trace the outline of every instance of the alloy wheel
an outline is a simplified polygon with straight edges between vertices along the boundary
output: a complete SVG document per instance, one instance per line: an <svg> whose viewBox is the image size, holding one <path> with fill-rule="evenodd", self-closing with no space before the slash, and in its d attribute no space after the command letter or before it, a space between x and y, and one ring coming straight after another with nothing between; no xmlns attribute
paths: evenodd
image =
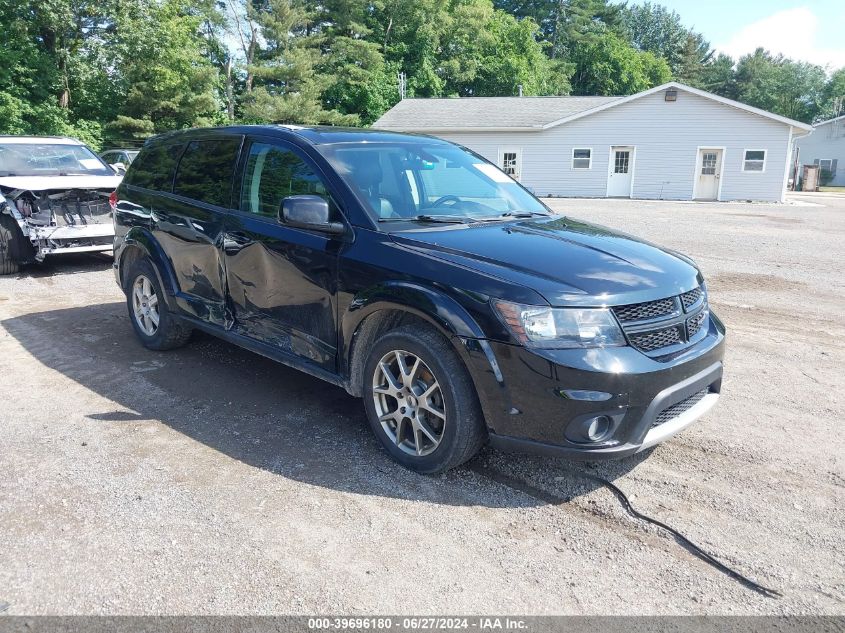
<svg viewBox="0 0 845 633"><path fill-rule="evenodd" d="M375 410L382 428L390 440L405 453L419 457L431 454L441 443L446 425L445 405L441 388L433 373L422 359L408 351L394 350L384 355L376 366L372 380L372 388Z"/></svg>
<svg viewBox="0 0 845 633"><path fill-rule="evenodd" d="M159 300L154 287L149 279L143 275L139 275L134 282L132 290L132 299L133 311L136 322L142 332L148 336L154 336L159 326L160 317L159 306Z"/></svg>

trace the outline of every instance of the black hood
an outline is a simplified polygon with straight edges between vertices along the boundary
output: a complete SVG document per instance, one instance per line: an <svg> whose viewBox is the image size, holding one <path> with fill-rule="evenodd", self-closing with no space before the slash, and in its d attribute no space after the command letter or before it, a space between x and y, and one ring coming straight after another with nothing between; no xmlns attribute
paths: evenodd
<svg viewBox="0 0 845 633"><path fill-rule="evenodd" d="M552 305L617 305L651 300L685 292L699 285L702 280L696 265L684 256L610 229L558 216L553 219L527 220L521 222L478 224L391 234L396 243L415 250L423 250L429 255L531 288L541 294Z"/></svg>

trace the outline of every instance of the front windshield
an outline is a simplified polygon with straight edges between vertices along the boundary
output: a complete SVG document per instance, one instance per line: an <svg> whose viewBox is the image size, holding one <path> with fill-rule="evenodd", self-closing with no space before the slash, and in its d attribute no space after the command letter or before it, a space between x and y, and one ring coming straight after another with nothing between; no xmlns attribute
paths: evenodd
<svg viewBox="0 0 845 633"><path fill-rule="evenodd" d="M29 176L102 175L113 176L114 172L98 157L85 146L72 144L30 143L0 143L0 176Z"/></svg>
<svg viewBox="0 0 845 633"><path fill-rule="evenodd" d="M342 144L324 146L320 148L335 169L353 189L374 219L384 221L421 218L489 219L518 214L548 213L548 209L498 168L460 147L425 139L404 143Z"/></svg>

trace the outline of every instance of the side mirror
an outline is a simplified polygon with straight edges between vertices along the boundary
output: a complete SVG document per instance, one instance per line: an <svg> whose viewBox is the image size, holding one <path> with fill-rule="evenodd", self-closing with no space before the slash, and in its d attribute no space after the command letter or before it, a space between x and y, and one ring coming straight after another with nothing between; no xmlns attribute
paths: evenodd
<svg viewBox="0 0 845 633"><path fill-rule="evenodd" d="M318 231L335 235L345 233L345 226L339 222L331 222L328 202L322 197L314 195L296 195L283 198L279 216L280 222L293 227Z"/></svg>
<svg viewBox="0 0 845 633"><path fill-rule="evenodd" d="M110 166L116 174L120 175L124 175L126 172L126 168L125 163L119 162L117 163L110 164Z"/></svg>

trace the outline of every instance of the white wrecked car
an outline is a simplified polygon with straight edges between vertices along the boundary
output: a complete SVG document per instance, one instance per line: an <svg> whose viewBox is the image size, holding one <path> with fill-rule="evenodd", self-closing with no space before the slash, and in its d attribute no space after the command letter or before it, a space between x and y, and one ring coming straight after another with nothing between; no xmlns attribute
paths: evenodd
<svg viewBox="0 0 845 633"><path fill-rule="evenodd" d="M110 201L110 196L122 179L113 168L82 143L74 139L59 137L0 136L0 274L16 273L21 264L43 261L50 254L112 251L114 233Z"/></svg>

